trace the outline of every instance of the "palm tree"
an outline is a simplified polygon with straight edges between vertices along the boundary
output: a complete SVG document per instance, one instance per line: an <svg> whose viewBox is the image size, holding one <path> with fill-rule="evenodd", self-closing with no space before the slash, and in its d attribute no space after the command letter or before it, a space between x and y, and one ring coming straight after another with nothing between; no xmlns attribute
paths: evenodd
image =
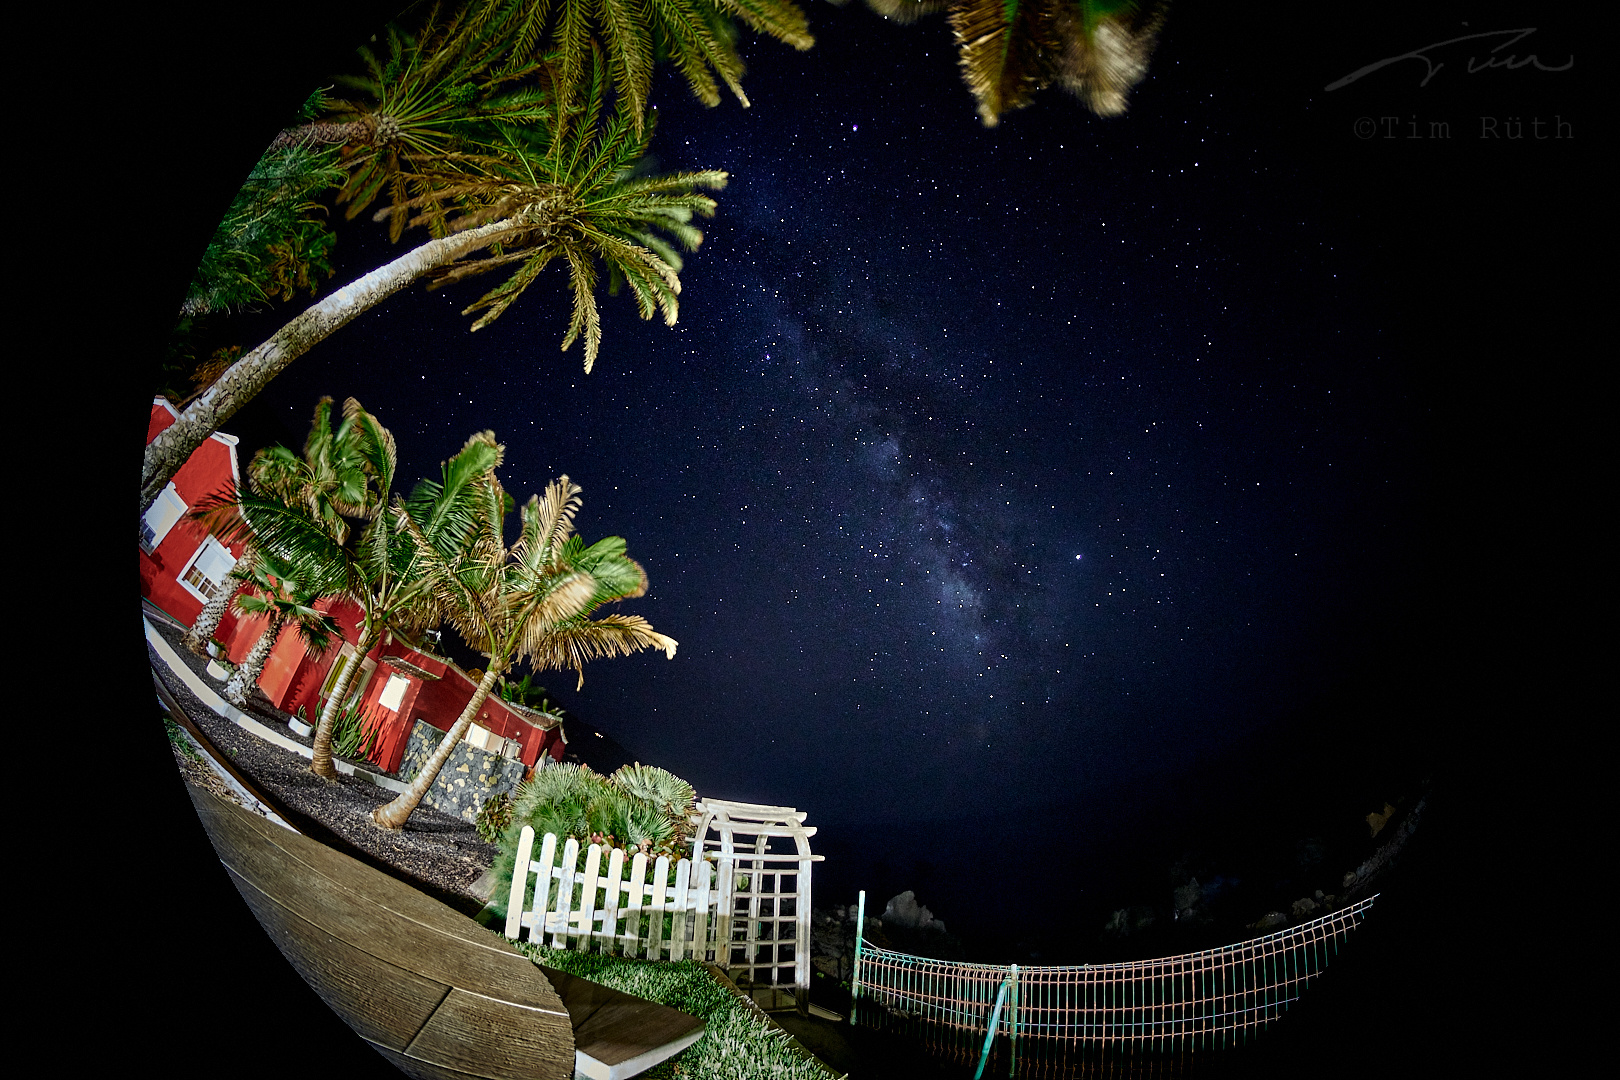
<svg viewBox="0 0 1620 1080"><path fill-rule="evenodd" d="M1113 116L1125 112L1127 93L1143 78L1164 18L1164 0L868 0L869 7L888 18L904 22L945 9L958 47L964 80L977 100L982 122L995 127L1002 113L1030 104L1038 91L1055 83L1071 91L1099 116Z"/></svg>
<svg viewBox="0 0 1620 1080"><path fill-rule="evenodd" d="M456 226L471 227L500 218L511 224L496 253L440 265L427 272L430 290L515 264L517 268L505 281L463 310L463 315L484 312L470 327L475 332L496 320L552 261L567 264L574 303L562 350L583 336L585 373L593 370L602 335L596 293L598 260L609 268L611 287L628 284L642 320L660 312L667 326L677 322L682 260L678 247L693 252L702 242L702 232L690 223L694 215L711 216L716 203L695 188L722 189L728 174L713 170L649 178L634 175L651 136L650 128L637 134L628 118L619 113L599 126L604 89L599 79L593 90L590 111L565 134L553 137L544 157L519 154L483 159L475 176L443 176L443 186L408 205L425 207L413 223L442 221L442 199L459 198L465 209Z"/></svg>
<svg viewBox="0 0 1620 1080"><path fill-rule="evenodd" d="M301 457L281 445L259 450L249 462L247 473L250 488L263 496L272 497L298 509L328 532L340 546L348 536L351 519L373 518L387 501L387 488L377 489L370 478L375 470L360 435L371 420L352 398L346 403L344 417L336 429L332 423L332 398L323 396L317 403ZM250 576L256 555L253 533L240 518L238 494L232 488L203 501L190 516L211 525L216 534L244 541L243 557L205 606L184 639L190 651L202 656L240 584Z"/></svg>
<svg viewBox="0 0 1620 1080"><path fill-rule="evenodd" d="M183 639L183 643L194 655L205 656L209 645L235 594L251 570L255 555L251 545L246 545L242 556L210 597Z"/></svg>
<svg viewBox="0 0 1620 1080"><path fill-rule="evenodd" d="M353 398L345 402L343 422L331 440L343 449L325 456L305 454L314 464L280 453L264 455L266 482L256 483L254 492L234 496L229 504L242 535L251 537L256 550L274 552L299 579L317 583L321 594L349 599L362 610L355 656L343 665L316 724L310 771L329 779L337 778L330 751L336 720L363 660L390 631L407 636L438 621L425 580L415 571L412 547L400 542L396 515L380 511L391 491L398 457L393 435ZM422 515L421 529L437 538L470 527L469 483L490 461L477 455L460 455L445 465L445 484L429 486L434 493L411 508Z"/></svg>
<svg viewBox="0 0 1620 1080"><path fill-rule="evenodd" d="M404 225L403 204L424 167L443 172L445 157L457 152L488 147L491 136L505 128L543 123L550 119L551 71L540 58L521 55L523 45L506 21L492 18L489 3L474 3L444 16L435 3L414 33L392 23L386 28L383 55L366 46L358 50L362 74L339 76L336 82L345 89L332 97L318 91L305 108L318 118L279 133L270 150L337 145L346 174L336 199L352 220L385 193L394 206L388 213L392 240L398 241Z"/></svg>
<svg viewBox="0 0 1620 1080"><path fill-rule="evenodd" d="M284 627L291 624L304 644L306 653L313 657L326 651L334 635L341 636L341 628L330 614L313 607L321 592L300 583L290 576L291 566L261 551L246 575L246 588L236 596L233 606L239 615L268 617L268 623L259 638L224 687L224 696L239 707L246 707L252 687L256 685L271 651Z"/></svg>
<svg viewBox="0 0 1620 1080"><path fill-rule="evenodd" d="M309 434L300 455L278 445L259 450L248 466L249 481L256 492L293 506L341 546L347 542L354 527L375 519L386 507L392 473L392 436L352 397L345 401L339 422L334 428L331 397L323 396L316 404Z"/></svg>
<svg viewBox="0 0 1620 1080"><path fill-rule="evenodd" d="M716 203L696 190L723 188L727 173L715 170L636 178L632 168L645 152L650 132L638 133L621 117L602 123L603 80L596 79L588 108L565 135L548 134L540 147L512 138L500 155L462 155L441 172L422 178L429 190L406 204L418 214L410 224L428 224L438 236L326 296L234 363L147 446L142 471L141 511L143 515L190 454L289 363L367 310L427 275L440 285L519 262L514 274L467 310L489 309L472 327L476 331L496 319L556 258L567 262L576 304L563 347L584 336L586 372L594 365L601 334L595 299L598 258L608 264L612 278L628 282L643 319L660 310L669 325L676 320L680 262L676 247L694 250L702 236L690 223L693 215L712 216ZM453 217L445 208L448 202L461 207ZM471 259L488 248L495 254Z"/></svg>
<svg viewBox="0 0 1620 1080"><path fill-rule="evenodd" d="M295 580L309 583L311 595L346 597L363 611L356 659L344 666L316 725L311 771L326 778L336 778L330 750L335 721L360 663L390 629L409 634L423 626L425 586L411 578L408 549L393 541L394 517L383 511L392 488L397 454L392 434L353 397L344 403L341 423L332 428L330 398L321 399L302 457L278 446L259 452L249 466L250 491L222 491L200 505L198 511L224 539L244 539L249 554L271 553Z"/></svg>
<svg viewBox="0 0 1620 1080"><path fill-rule="evenodd" d="M318 537L307 537L306 553L325 562L341 580L341 595L359 605L362 614L354 657L339 673L316 726L310 771L329 780L337 777L330 750L336 721L364 659L390 631L408 639L442 620L412 544L402 535L400 515L382 512L371 520L353 546L322 549ZM477 476L494 466L497 455L470 445L442 466L441 481L419 483L407 510L418 530L438 543L453 547L473 527ZM392 436L378 424L374 438L378 472L385 495L391 489L396 455Z"/></svg>
<svg viewBox="0 0 1620 1080"><path fill-rule="evenodd" d="M611 536L587 547L572 531L580 489L565 476L549 484L544 497L534 497L522 508L520 537L508 548L501 532L508 500L491 466L478 477L477 524L456 547L435 542L401 506L398 516L424 566L438 604L465 639L486 653L490 661L468 705L403 795L371 814L376 824L400 829L423 797L494 686L514 662L526 657L536 669L575 669L583 685L583 663L598 657L630 654L651 647L662 648L672 659L678 643L656 631L640 616L613 615L591 620L590 615L603 604L644 594L648 582L640 566L626 556L624 540ZM469 440L493 450L496 465L503 451L488 431Z"/></svg>

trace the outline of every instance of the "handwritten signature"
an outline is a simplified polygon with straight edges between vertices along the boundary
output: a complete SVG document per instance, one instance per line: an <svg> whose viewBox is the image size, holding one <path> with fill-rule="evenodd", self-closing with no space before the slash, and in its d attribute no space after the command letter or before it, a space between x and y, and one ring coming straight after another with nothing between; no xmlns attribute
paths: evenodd
<svg viewBox="0 0 1620 1080"><path fill-rule="evenodd" d="M1432 57L1431 53L1464 42L1508 36L1507 40L1491 49L1492 54L1499 53L1534 33L1537 28L1526 28L1471 34L1442 41L1369 64L1326 86L1327 91L1337 90L1387 66L1407 60L1419 60L1426 65L1427 70L1419 86L1425 86L1445 66L1443 62ZM1493 68L1517 69L1532 65L1538 70L1552 72L1569 70L1573 65L1573 56L1561 66L1553 67L1542 63L1535 53L1531 53L1521 59L1511 52L1501 57L1488 57L1476 66L1476 57L1469 56L1467 69L1470 74Z"/></svg>

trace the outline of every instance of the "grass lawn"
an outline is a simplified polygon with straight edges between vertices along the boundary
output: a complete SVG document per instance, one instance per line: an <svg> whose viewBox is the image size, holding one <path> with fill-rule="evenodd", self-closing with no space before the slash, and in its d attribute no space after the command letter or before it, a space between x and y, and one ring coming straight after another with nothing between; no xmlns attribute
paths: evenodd
<svg viewBox="0 0 1620 1080"><path fill-rule="evenodd" d="M652 1080L832 1080L836 1075L792 1046L783 1032L773 1028L697 961L659 962L551 949L524 941L511 941L513 945L539 963L685 1012L706 1021L705 1034L690 1048L641 1075Z"/></svg>

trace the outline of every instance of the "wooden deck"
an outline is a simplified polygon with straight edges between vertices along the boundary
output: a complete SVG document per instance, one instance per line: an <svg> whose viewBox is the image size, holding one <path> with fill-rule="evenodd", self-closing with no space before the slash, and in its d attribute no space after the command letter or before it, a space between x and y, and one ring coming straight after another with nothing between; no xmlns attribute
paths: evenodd
<svg viewBox="0 0 1620 1080"><path fill-rule="evenodd" d="M188 784L194 806L234 885L281 952L318 995L365 1041L407 1075L428 1080L560 1080L578 1075L596 1080L629 1078L692 1045L704 1032L703 1022L687 1014L559 971L540 968L492 932L393 877Z"/></svg>
<svg viewBox="0 0 1620 1080"><path fill-rule="evenodd" d="M313 989L358 1035L407 1075L424 1080L565 1080L575 1073L575 1047L570 1014L541 969L483 927L384 874L199 789L188 788L214 847L239 892L280 951Z"/></svg>
<svg viewBox="0 0 1620 1080"><path fill-rule="evenodd" d="M575 1073L590 1080L619 1080L637 1075L696 1042L706 1029L703 1021L675 1009L642 999L546 966L543 970L561 997L569 1013L576 1047Z"/></svg>

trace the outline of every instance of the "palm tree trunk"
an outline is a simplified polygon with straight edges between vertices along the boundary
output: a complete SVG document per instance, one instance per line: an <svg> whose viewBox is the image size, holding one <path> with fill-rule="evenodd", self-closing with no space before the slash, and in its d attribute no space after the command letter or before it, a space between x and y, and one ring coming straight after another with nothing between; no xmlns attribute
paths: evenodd
<svg viewBox="0 0 1620 1080"><path fill-rule="evenodd" d="M327 779L337 779L337 772L333 764L331 744L336 717L343 707L355 675L363 666L365 659L380 636L380 629L375 629L368 623L364 623L354 657L346 664L323 709L313 737L312 759L309 771ZM341 655L338 662L343 662Z"/></svg>
<svg viewBox="0 0 1620 1080"><path fill-rule="evenodd" d="M252 565L254 557L253 549L250 545L244 552L243 558L226 576L215 593L208 601L183 640L189 650L199 656L206 655L207 648L241 582Z"/></svg>
<svg viewBox="0 0 1620 1080"><path fill-rule="evenodd" d="M284 617L278 611L269 617L267 626L242 663L227 682L223 691L224 696L236 706L246 708L252 687L256 684L283 625Z"/></svg>
<svg viewBox="0 0 1620 1080"><path fill-rule="evenodd" d="M173 476L196 449L287 365L343 326L436 267L443 266L495 240L510 224L507 219L430 241L332 293L290 321L270 339L236 361L210 387L146 447L142 470L141 515L145 514Z"/></svg>
<svg viewBox="0 0 1620 1080"><path fill-rule="evenodd" d="M492 656L490 666L461 715L420 771L408 789L387 805L374 809L371 815L373 822L384 828L400 829L425 795L455 747L462 739L497 680L511 662L507 659L499 663Z"/></svg>

